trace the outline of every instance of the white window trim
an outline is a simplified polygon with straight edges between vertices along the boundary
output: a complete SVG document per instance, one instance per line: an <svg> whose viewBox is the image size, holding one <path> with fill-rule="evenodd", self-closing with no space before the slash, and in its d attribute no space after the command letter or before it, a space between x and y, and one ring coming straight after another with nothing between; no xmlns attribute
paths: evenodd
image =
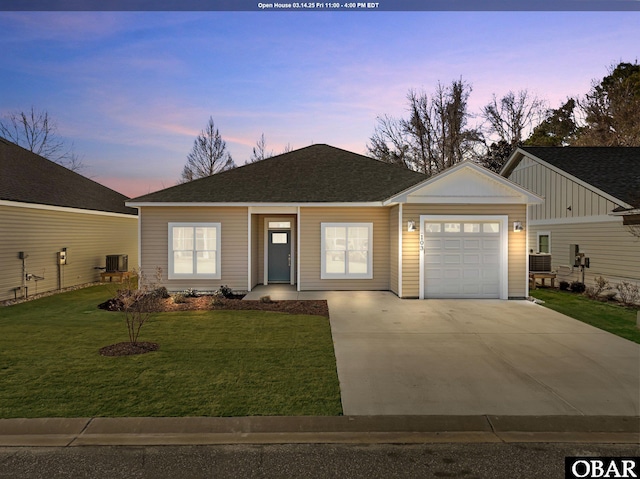
<svg viewBox="0 0 640 479"><path fill-rule="evenodd" d="M221 223L208 223L190 222L186 223L180 222L169 222L168 227L168 279L221 279ZM173 227L216 227L216 243L217 247L216 254L216 262L217 270L215 274L180 274L174 273L173 234Z"/></svg>
<svg viewBox="0 0 640 479"><path fill-rule="evenodd" d="M547 254L551 254L551 232L549 231L538 231L536 234L536 253ZM540 247L540 236L548 236L549 240L549 251L546 253L542 253L539 251Z"/></svg>
<svg viewBox="0 0 640 479"><path fill-rule="evenodd" d="M370 222L366 223L333 222L335 223L321 223L321 279L373 279L373 223ZM325 252L326 228L329 227L342 227L346 228L353 227L364 227L368 228L369 242L367 260L367 273L361 273L357 274L351 273L338 274L334 273L326 273L326 256Z"/></svg>

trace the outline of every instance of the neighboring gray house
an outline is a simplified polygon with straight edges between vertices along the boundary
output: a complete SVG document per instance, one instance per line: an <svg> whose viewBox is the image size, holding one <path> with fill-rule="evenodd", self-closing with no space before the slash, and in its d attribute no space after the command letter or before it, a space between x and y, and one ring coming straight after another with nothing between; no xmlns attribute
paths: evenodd
<svg viewBox="0 0 640 479"><path fill-rule="evenodd" d="M464 162L432 177L326 145L314 145L127 201L127 205L138 208L140 217L140 260L143 271L153 271L160 266L166 273L165 284L169 290L212 290L225 285L237 290L250 290L258 284L285 283L293 285L299 290L389 290L404 298L520 298L528 296L526 230L526 205L543 202L541 198L504 178L471 162Z"/></svg>
<svg viewBox="0 0 640 479"><path fill-rule="evenodd" d="M558 273L558 279L569 281L582 280L582 269L575 265L576 248L579 255L584 255L582 262L589 258L589 267L584 269L586 285L590 285L595 277L602 276L613 284L623 281L640 283L640 182L640 147L521 147L514 152L501 171L503 176L545 198L544 204L529 206L528 211L529 232L528 239L531 253L551 254L551 268Z"/></svg>
<svg viewBox="0 0 640 479"><path fill-rule="evenodd" d="M0 138L0 300L11 299L24 293L33 294L95 281L100 279L98 267L105 266L105 256L111 254L127 254L130 269L138 265L137 246L137 210L125 206L127 197L12 143Z"/></svg>

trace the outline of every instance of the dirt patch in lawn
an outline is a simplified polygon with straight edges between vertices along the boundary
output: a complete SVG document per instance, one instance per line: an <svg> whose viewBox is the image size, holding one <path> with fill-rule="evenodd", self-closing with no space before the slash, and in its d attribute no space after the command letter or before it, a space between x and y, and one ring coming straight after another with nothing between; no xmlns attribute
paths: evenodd
<svg viewBox="0 0 640 479"><path fill-rule="evenodd" d="M160 346L156 343L150 342L140 342L133 344L129 342L122 342L103 347L99 351L100 355L105 356L122 356L142 354L158 350Z"/></svg>

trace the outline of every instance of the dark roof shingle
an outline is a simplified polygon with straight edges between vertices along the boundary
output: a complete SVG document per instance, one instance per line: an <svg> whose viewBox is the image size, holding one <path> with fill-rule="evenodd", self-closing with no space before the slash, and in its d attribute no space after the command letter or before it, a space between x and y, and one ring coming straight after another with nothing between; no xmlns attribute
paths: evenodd
<svg viewBox="0 0 640 479"><path fill-rule="evenodd" d="M204 202L271 203L350 202L364 202L381 201L426 179L425 175L344 150L326 145L317 144L190 182L172 187L136 198L131 202Z"/></svg>
<svg viewBox="0 0 640 479"><path fill-rule="evenodd" d="M126 196L70 170L4 139L0 137L0 200L5 200L29 203L137 215L137 210L125 206Z"/></svg>
<svg viewBox="0 0 640 479"><path fill-rule="evenodd" d="M522 147L521 149L618 199L635 207L640 207L640 147Z"/></svg>

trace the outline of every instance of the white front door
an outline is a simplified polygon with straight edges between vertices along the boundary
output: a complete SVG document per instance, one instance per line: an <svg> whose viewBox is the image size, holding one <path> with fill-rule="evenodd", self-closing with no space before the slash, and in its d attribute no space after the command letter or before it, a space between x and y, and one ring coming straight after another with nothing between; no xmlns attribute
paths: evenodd
<svg viewBox="0 0 640 479"><path fill-rule="evenodd" d="M423 224L424 298L501 298L501 273L501 232L502 224L498 221L462 220L451 219L426 219Z"/></svg>

